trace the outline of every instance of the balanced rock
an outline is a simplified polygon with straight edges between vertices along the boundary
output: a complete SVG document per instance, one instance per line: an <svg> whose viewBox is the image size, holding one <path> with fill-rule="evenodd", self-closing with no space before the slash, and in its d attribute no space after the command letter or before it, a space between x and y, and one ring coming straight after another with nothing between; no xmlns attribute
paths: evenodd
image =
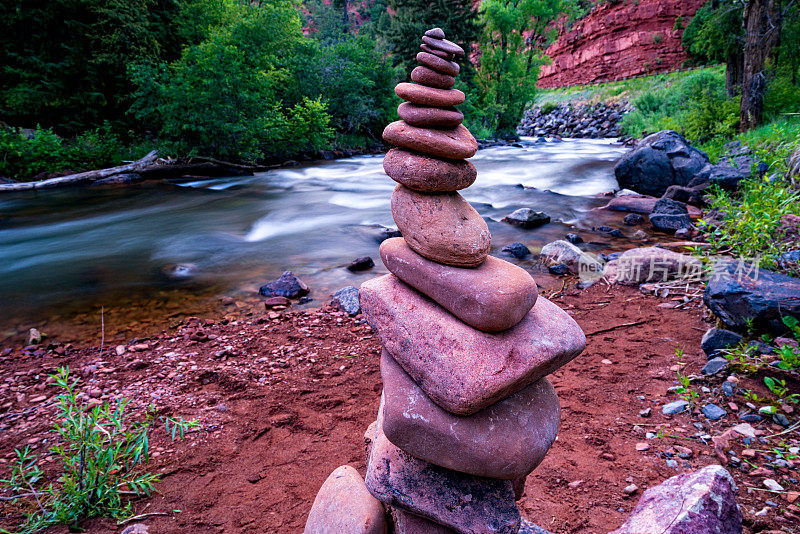
<svg viewBox="0 0 800 534"><path fill-rule="evenodd" d="M420 106L406 102L400 104L397 110L401 119L412 126L443 128L455 128L463 122L463 113L452 107L448 108Z"/></svg>
<svg viewBox="0 0 800 534"><path fill-rule="evenodd" d="M440 525L422 517L409 513L397 508L391 508L391 514L394 528L393 533L396 534L455 534L455 531L442 525Z"/></svg>
<svg viewBox="0 0 800 534"><path fill-rule="evenodd" d="M463 57L465 53L463 49L458 45L444 38L436 38L425 35L422 38L423 43L430 47L453 55L457 57Z"/></svg>
<svg viewBox="0 0 800 534"><path fill-rule="evenodd" d="M495 334L482 332L464 323L445 309L416 291L393 275L387 275L364 282L359 291L363 313L384 347L432 400L447 411L461 415L470 415L526 387L572 360L585 348L585 336L575 321L565 312L545 298L539 297L530 312L514 328Z"/></svg>
<svg viewBox="0 0 800 534"><path fill-rule="evenodd" d="M518 531L521 517L515 503L513 489L511 481L472 476L443 468L416 458L393 445L384 435L380 413L364 482L371 494L384 503L431 520L465 534L482 534L487 533L514 534Z"/></svg>
<svg viewBox="0 0 800 534"><path fill-rule="evenodd" d="M523 479L538 466L556 439L560 418L560 407L555 391L547 379L543 378L513 395L467 417L452 414L444 410L431 400L392 357L384 350L381 357L381 372L384 388L382 400L383 429L389 441L415 457L446 468L478 476L510 480Z"/></svg>
<svg viewBox="0 0 800 534"><path fill-rule="evenodd" d="M397 95L405 100L418 105L447 107L462 104L465 100L465 95L462 91L455 89L441 89L413 83L405 83L398 83L394 90Z"/></svg>
<svg viewBox="0 0 800 534"><path fill-rule="evenodd" d="M403 281L434 300L469 325L486 332L498 332L510 328L519 323L535 304L538 294L536 282L525 270L506 261L489 256L481 265L475 268L454 267L429 260L413 251L403 238L393 238L383 242L380 247L380 254L386 268Z"/></svg>
<svg viewBox="0 0 800 534"><path fill-rule="evenodd" d="M445 34L444 32L441 28L437 27L428 30L423 34L427 36L436 39L445 39Z"/></svg>
<svg viewBox="0 0 800 534"><path fill-rule="evenodd" d="M407 243L414 251L431 260L449 265L468 267L477 266L484 262L489 253L491 238L487 224L474 208L457 193L439 193L431 194L417 192L398 184L391 198L391 210L394 220Z"/></svg>
<svg viewBox="0 0 800 534"><path fill-rule="evenodd" d="M385 171L393 180L413 190L424 192L447 192L460 190L470 186L476 180L477 172L472 162L460 160L447 160L419 154L402 149L390 149L384 158L383 165Z"/></svg>
<svg viewBox="0 0 800 534"><path fill-rule="evenodd" d="M432 54L436 56L444 59L450 61L453 59L453 55L431 47L423 43L420 46L421 50L427 53Z"/></svg>
<svg viewBox="0 0 800 534"><path fill-rule="evenodd" d="M460 66L456 63L432 53L424 52L425 51L417 53L416 60L423 65L448 75L455 76L460 72Z"/></svg>
<svg viewBox="0 0 800 534"><path fill-rule="evenodd" d="M362 478L353 467L345 465L334 470L321 487L315 499L304 529L304 534L327 534L331 533L344 534L386 534L387 528L384 509L380 501L373 497L367 489Z"/></svg>
<svg viewBox="0 0 800 534"><path fill-rule="evenodd" d="M412 70L411 79L414 83L441 89L451 89L455 84L455 77L441 73L424 66L419 66Z"/></svg>
<svg viewBox="0 0 800 534"><path fill-rule="evenodd" d="M422 153L449 159L467 159L473 156L477 151L477 142L468 129L461 124L452 129L430 129L415 127L403 121L395 121L384 129L383 138L386 142Z"/></svg>

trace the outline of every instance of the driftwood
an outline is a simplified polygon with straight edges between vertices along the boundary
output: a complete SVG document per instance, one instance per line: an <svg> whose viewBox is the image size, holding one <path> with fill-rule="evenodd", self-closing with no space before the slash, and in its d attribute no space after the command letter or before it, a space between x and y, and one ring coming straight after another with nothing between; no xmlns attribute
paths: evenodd
<svg viewBox="0 0 800 534"><path fill-rule="evenodd" d="M152 151L141 159L131 163L111 168L89 171L66 176L31 182L24 182L5 184L0 184L0 192L23 191L52 188L68 185L74 185L91 182L119 174L134 172L138 171L152 164L157 159L157 151Z"/></svg>

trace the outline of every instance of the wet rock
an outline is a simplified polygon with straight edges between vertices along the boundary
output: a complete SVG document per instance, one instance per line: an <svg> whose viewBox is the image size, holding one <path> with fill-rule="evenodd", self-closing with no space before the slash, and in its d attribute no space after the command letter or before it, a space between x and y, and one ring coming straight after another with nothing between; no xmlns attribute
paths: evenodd
<svg viewBox="0 0 800 534"><path fill-rule="evenodd" d="M568 233L565 237L568 242L574 245L576 245L584 242L584 240L578 235L574 233Z"/></svg>
<svg viewBox="0 0 800 534"><path fill-rule="evenodd" d="M634 226L639 224L643 222L643 218L640 214L636 213L630 213L623 218L623 223L629 226Z"/></svg>
<svg viewBox="0 0 800 534"><path fill-rule="evenodd" d="M467 161L453 160L447 160L415 153L401 149L391 149L384 158L383 165L385 171L393 180L413 190L424 192L447 192L456 191L470 186L476 180L477 172L473 164Z"/></svg>
<svg viewBox="0 0 800 534"><path fill-rule="evenodd" d="M741 262L731 260L718 262L714 265L704 296L704 302L725 325L735 328L745 328L750 325L780 334L785 330L781 317L790 315L800 319L800 279L777 273Z"/></svg>
<svg viewBox="0 0 800 534"><path fill-rule="evenodd" d="M655 229L673 234L677 230L685 229L690 230L694 228L686 206L685 204L665 198L658 200L648 218Z"/></svg>
<svg viewBox="0 0 800 534"><path fill-rule="evenodd" d="M290 298L296 298L308 294L309 288L303 281L299 279L290 271L286 271L277 279L260 287L259 294L266 297L271 297L280 296Z"/></svg>
<svg viewBox="0 0 800 534"><path fill-rule="evenodd" d="M383 400L383 430L392 443L415 457L446 468L478 476L512 480L525 477L542 461L555 440L559 426L560 408L555 391L546 377L512 395L468 417L453 415L435 404L387 352L383 351L381 358L381 373L384 385Z"/></svg>
<svg viewBox="0 0 800 534"><path fill-rule="evenodd" d="M30 346L31 345L37 345L41 344L45 337L39 330L35 328L30 328L26 340L26 345Z"/></svg>
<svg viewBox="0 0 800 534"><path fill-rule="evenodd" d="M367 270L372 268L375 264L371 257L366 256L364 257L360 257L352 261L347 267L348 270L352 272L357 272Z"/></svg>
<svg viewBox="0 0 800 534"><path fill-rule="evenodd" d="M558 240L547 244L541 249L541 255L549 264L557 264L561 263L571 265L581 261L585 253L580 249L568 241Z"/></svg>
<svg viewBox="0 0 800 534"><path fill-rule="evenodd" d="M702 412L709 420L714 421L721 419L727 415L726 411L720 407L714 404L708 404L702 407Z"/></svg>
<svg viewBox="0 0 800 534"><path fill-rule="evenodd" d="M530 251L527 246L519 242L515 242L510 244L503 247L501 251L507 254L518 259L523 259L530 255Z"/></svg>
<svg viewBox="0 0 800 534"><path fill-rule="evenodd" d="M163 276L169 280L178 281L186 280L196 276L198 269L198 265L191 263L177 263L173 264L169 264L162 267L160 271Z"/></svg>
<svg viewBox="0 0 800 534"><path fill-rule="evenodd" d="M479 477L445 469L416 458L393 445L384 435L382 421L379 417L367 470L365 483L371 494L384 503L433 521L465 534L480 533L514 534L518 531L521 519L514 500L514 494L511 481Z"/></svg>
<svg viewBox="0 0 800 534"><path fill-rule="evenodd" d="M315 499L304 529L304 534L328 534L334 532L344 534L386 534L388 530L383 505L371 495L358 472L352 467L346 465L335 469L321 487Z"/></svg>
<svg viewBox="0 0 800 534"><path fill-rule="evenodd" d="M556 305L540 297L530 312L514 328L495 334L484 333L467 325L438 305L412 289L392 274L367 281L360 287L361 301L365 317L377 334L383 346L435 403L453 414L467 415L474 413L510 395L552 372L573 359L585 348L585 336L575 321Z"/></svg>
<svg viewBox="0 0 800 534"><path fill-rule="evenodd" d="M614 237L620 238L625 236L621 231L612 227L606 226L601 226L599 227L593 228L594 231Z"/></svg>
<svg viewBox="0 0 800 534"><path fill-rule="evenodd" d="M353 286L347 286L347 287L340 289L334 293L332 302L334 306L352 316L357 315L361 310L358 289Z"/></svg>
<svg viewBox="0 0 800 534"><path fill-rule="evenodd" d="M413 251L404 239L395 238L385 241L380 248L380 254L386 268L403 281L429 297L468 324L484 332L497 332L505 330L519 323L535 304L538 293L536 282L525 270L506 261L489 256L482 264L474 268L454 267L429 260Z"/></svg>
<svg viewBox="0 0 800 534"><path fill-rule="evenodd" d="M681 412L688 407L689 403L684 400L679 400L664 405L662 408L662 413L669 415L673 415Z"/></svg>
<svg viewBox="0 0 800 534"><path fill-rule="evenodd" d="M477 150L477 142L470 132L462 125L452 129L438 129L422 128L410 125L403 121L397 121L390 124L384 129L383 138L388 143L404 148L438 157L452 159L467 159L473 157Z"/></svg>
<svg viewBox="0 0 800 534"><path fill-rule="evenodd" d="M431 260L448 265L464 267L475 267L483 263L488 255L491 243L491 237L486 223L474 208L457 193L426 194L417 192L398 184L391 198L391 210L394 219L409 247L419 254Z"/></svg>
<svg viewBox="0 0 800 534"><path fill-rule="evenodd" d="M568 266L564 264L555 264L557 265L552 265L548 267L548 271L552 274L560 276L560 275L564 275L569 274L570 270Z"/></svg>
<svg viewBox="0 0 800 534"><path fill-rule="evenodd" d="M705 375L715 375L727 369L728 367L728 362L726 358L720 357L714 357L706 363L706 365L702 368L701 373Z"/></svg>
<svg viewBox="0 0 800 534"><path fill-rule="evenodd" d="M707 193L710 184L701 184L694 187L686 187L675 185L669 187L664 194L662 198L668 198L680 202L695 205L701 205L705 204L703 198Z"/></svg>
<svg viewBox="0 0 800 534"><path fill-rule="evenodd" d="M613 283L628 285L665 281L682 278L691 279L702 274L702 263L697 259L693 257L657 247L641 247L626 251L617 259L606 264L603 273L606 279Z"/></svg>
<svg viewBox="0 0 800 534"><path fill-rule="evenodd" d="M427 86L415 83L405 83L400 83L395 86L395 93L401 98L416 105L423 106L449 107L462 104L465 100L465 95L462 91L455 89L441 89Z"/></svg>
<svg viewBox="0 0 800 534"><path fill-rule="evenodd" d="M607 205L597 209L616 211L629 212L644 215L649 215L654 209L657 203L660 199L651 196L641 195L626 195L612 198ZM687 210L690 218L696 219L701 217L702 211L693 206L687 206Z"/></svg>
<svg viewBox="0 0 800 534"><path fill-rule="evenodd" d="M718 465L711 465L692 473L680 474L669 479L659 485L646 490L628 519L621 527L609 534L640 534L657 532L663 534L710 533L721 534L742 534L742 515L735 500L736 486L732 477L724 468Z"/></svg>
<svg viewBox="0 0 800 534"><path fill-rule="evenodd" d="M628 188L640 193L659 197L663 195L669 186L674 185L685 186L710 163L707 155L691 146L683 136L671 130L665 130L646 137L630 152L623 157L615 166L615 175L621 187Z"/></svg>
<svg viewBox="0 0 800 534"><path fill-rule="evenodd" d="M631 239L635 241L645 241L649 239L649 235L644 231L642 230L638 230L632 234Z"/></svg>
<svg viewBox="0 0 800 534"><path fill-rule="evenodd" d="M713 328L706 331L701 341L701 347L709 359L715 357L717 352L721 350L733 348L739 345L744 340L743 336L729 330Z"/></svg>
<svg viewBox="0 0 800 534"><path fill-rule="evenodd" d="M403 102L398 108L398 114L401 119L412 126L440 128L455 128L463 122L464 117L462 112L452 107L448 108L420 106L407 102Z"/></svg>
<svg viewBox="0 0 800 534"><path fill-rule="evenodd" d="M502 221L507 223L527 229L534 228L549 223L551 219L546 213L539 211L535 211L530 208L521 208L502 218Z"/></svg>

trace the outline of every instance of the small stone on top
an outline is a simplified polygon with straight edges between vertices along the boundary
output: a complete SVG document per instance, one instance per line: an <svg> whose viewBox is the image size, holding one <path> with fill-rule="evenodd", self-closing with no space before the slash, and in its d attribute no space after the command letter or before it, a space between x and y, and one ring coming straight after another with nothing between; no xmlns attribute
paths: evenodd
<svg viewBox="0 0 800 534"><path fill-rule="evenodd" d="M443 39L445 38L445 34L443 30L438 27L436 27L426 31L424 35L435 39Z"/></svg>

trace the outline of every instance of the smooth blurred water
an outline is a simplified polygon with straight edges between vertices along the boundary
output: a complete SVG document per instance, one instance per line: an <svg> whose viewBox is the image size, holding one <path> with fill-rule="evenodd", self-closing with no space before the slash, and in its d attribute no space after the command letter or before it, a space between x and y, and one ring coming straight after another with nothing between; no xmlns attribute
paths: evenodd
<svg viewBox="0 0 800 534"><path fill-rule="evenodd" d="M185 183L153 183L117 189L77 188L0 195L0 311L7 315L40 307L94 300L103 294L146 294L153 289L176 284L161 273L164 266L176 263L195 264L186 292L212 287L221 292L253 288L289 269L305 279L320 300L344 285L355 285L383 270L377 251L380 226L394 227L388 202L395 183L382 172L382 156L362 156L259 173L255 176L202 180ZM488 221L493 235L493 254L512 241L522 241L534 249L575 229L580 231L602 224L607 212L587 213L604 202L592 196L618 187L611 167L626 149L608 141L590 140L538 143L529 140L521 147L499 147L482 150L472 159L479 171L477 183L462 193ZM546 211L554 222L534 230L522 230L498 221L519 206ZM372 272L353 274L343 268L353 258L369 255L379 264ZM604 241L592 233L590 239Z"/></svg>

